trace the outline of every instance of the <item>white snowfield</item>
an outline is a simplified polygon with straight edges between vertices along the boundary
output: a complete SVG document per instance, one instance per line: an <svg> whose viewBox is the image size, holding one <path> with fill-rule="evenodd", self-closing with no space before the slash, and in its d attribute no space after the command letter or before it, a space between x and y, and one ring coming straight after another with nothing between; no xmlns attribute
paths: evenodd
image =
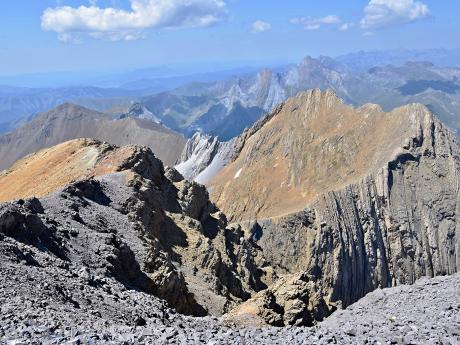
<svg viewBox="0 0 460 345"><path fill-rule="evenodd" d="M234 139L227 142L219 142L217 137L213 137L197 132L187 143L185 148L178 163L175 167L186 179L193 180L204 185L213 178L230 160L234 152Z"/></svg>

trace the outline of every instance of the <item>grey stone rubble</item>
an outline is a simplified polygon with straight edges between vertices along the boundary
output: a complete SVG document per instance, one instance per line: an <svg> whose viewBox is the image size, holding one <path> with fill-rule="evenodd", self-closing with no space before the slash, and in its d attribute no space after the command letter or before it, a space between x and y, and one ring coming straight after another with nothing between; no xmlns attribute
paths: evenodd
<svg viewBox="0 0 460 345"><path fill-rule="evenodd" d="M304 327L260 328L238 326L216 317L196 318L182 315L167 307L165 302L149 293L142 291L143 277L132 260L130 248L142 254L130 232L116 233L113 223L123 227L121 218L111 219L94 200L83 198L89 206L79 208L79 212L71 210L79 199L72 196L76 192L71 186L64 191L41 201L35 199L2 204L0 214L0 344L7 344L226 344L325 344L330 343L347 344L351 343L400 344L457 344L460 340L460 274L421 280L412 285L374 291L346 310L337 312L323 323L311 328ZM92 199L103 202L103 198L98 200L93 193ZM78 226L83 221L88 227Z"/></svg>
<svg viewBox="0 0 460 345"><path fill-rule="evenodd" d="M323 323L311 328L302 327L260 328L233 327L213 317L196 318L184 316L162 306L161 301L147 294L126 289L123 285L110 279L92 276L92 272L84 269L77 271L65 267L46 270L32 266L25 259L17 264L1 265L1 276L13 278L8 280L2 279L0 286L1 315L0 320L0 344L58 344L62 343L77 344L453 344L460 344L460 275L421 280L410 286L404 286L374 291L346 310L338 311Z"/></svg>

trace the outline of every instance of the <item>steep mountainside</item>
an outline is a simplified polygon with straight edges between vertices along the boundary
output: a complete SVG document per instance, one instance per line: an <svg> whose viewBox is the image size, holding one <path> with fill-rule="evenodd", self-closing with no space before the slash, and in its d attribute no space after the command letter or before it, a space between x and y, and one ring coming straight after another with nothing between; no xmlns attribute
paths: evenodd
<svg viewBox="0 0 460 345"><path fill-rule="evenodd" d="M71 139L82 138L93 138L109 142L116 145L137 144L150 147L165 164L172 165L180 155L185 143L183 136L168 129L150 120L132 117L126 117L122 119L114 119L110 116L72 104L67 103L47 112L39 115L29 122L12 132L0 136L0 169L6 169L14 162L26 155Z"/></svg>
<svg viewBox="0 0 460 345"><path fill-rule="evenodd" d="M460 148L453 134L422 105L412 104L385 114L378 106L368 105L355 109L345 104L330 91L312 90L292 98L239 138L239 156L213 179L211 186L212 197L231 220L241 222L261 249L268 266L266 283L269 287L233 311L237 318L278 325L289 324L307 324L327 316L338 307L349 305L374 289L412 282L419 277L452 274L460 269L460 237L457 230L459 222ZM273 285L268 281L269 274L274 274Z"/></svg>
<svg viewBox="0 0 460 345"><path fill-rule="evenodd" d="M222 171L210 184L214 198L235 219L242 220L276 216L301 209L321 193L345 186L381 168L399 152L419 126L419 119L429 112L422 106L414 105L396 109L390 113L385 113L376 105L367 105L357 109L345 104L331 91L322 92L316 89L292 98L266 118L259 129L252 134L244 133L240 139L244 144L236 160Z"/></svg>

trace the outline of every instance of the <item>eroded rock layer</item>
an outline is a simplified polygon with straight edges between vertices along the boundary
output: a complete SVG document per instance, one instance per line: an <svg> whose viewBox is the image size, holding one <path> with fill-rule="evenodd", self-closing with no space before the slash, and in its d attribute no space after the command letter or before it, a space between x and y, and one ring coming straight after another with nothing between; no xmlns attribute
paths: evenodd
<svg viewBox="0 0 460 345"><path fill-rule="evenodd" d="M460 269L459 201L460 169L459 146L453 134L422 105L409 105L387 114L370 105L355 110L342 104L332 93L315 90L296 97L285 104L258 130L244 140L240 155L216 177L211 187L218 204L229 217L243 222L250 238L256 239L270 268L264 276L269 287L233 311L229 318L276 325L309 324L322 319L339 307L346 307L374 289L413 282L420 277L452 274Z"/></svg>

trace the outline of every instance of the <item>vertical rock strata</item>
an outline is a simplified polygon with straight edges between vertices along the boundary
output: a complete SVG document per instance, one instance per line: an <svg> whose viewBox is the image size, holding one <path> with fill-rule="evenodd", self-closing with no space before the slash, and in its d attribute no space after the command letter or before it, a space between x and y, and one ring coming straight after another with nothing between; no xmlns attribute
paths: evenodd
<svg viewBox="0 0 460 345"><path fill-rule="evenodd" d="M405 135L399 136L401 145L381 143L375 150L383 158L375 159L375 154L369 156L368 172L355 177L343 176L343 187L323 191L306 204L306 208L276 217L262 218L257 221L258 243L275 273L269 288L234 310L227 318L235 320L246 319L248 315L256 316L253 322L277 325L296 324L311 324L327 316L338 307L346 307L374 289L412 283L420 277L453 274L460 269L459 200L459 175L460 167L459 146L453 134L422 105L410 105L395 111L405 117L405 123L396 130ZM255 228L252 222L243 222L249 232ZM224 212L233 207L221 202L220 205ZM373 163L382 161L388 153L387 163L379 166ZM245 213L237 209L237 218L244 219ZM353 130L339 134L344 136L357 133ZM316 157L324 162L328 157ZM281 205L286 202L280 198Z"/></svg>

